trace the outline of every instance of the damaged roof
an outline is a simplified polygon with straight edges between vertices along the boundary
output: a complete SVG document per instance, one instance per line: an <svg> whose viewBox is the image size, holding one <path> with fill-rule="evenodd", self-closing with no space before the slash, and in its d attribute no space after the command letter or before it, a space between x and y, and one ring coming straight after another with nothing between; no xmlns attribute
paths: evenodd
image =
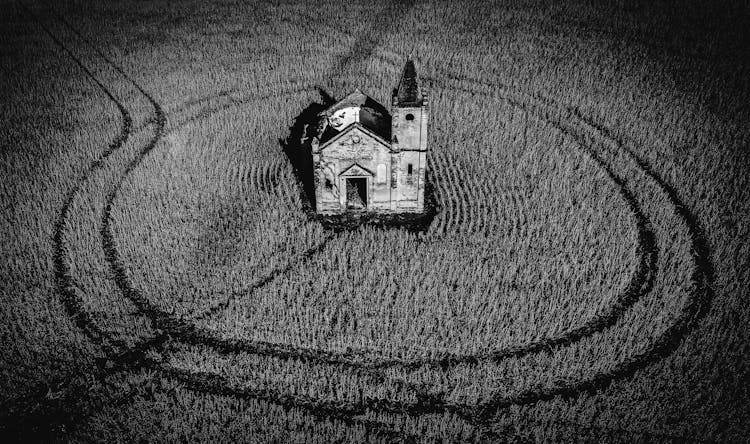
<svg viewBox="0 0 750 444"><path fill-rule="evenodd" d="M339 128L334 128L334 125L325 124L323 133L319 135L320 143L323 144L339 133L346 129L352 122L357 122L385 140L390 142L391 134L391 117L387 109L382 105L357 89L356 90L318 114L319 116L324 117L329 120L336 117L337 112L350 108L357 114L348 117L347 124Z"/></svg>

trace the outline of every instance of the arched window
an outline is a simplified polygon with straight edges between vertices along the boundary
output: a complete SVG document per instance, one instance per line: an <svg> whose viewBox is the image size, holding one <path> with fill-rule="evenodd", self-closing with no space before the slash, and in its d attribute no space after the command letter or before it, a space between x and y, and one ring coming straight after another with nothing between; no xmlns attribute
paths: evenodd
<svg viewBox="0 0 750 444"><path fill-rule="evenodd" d="M381 184L386 183L387 180L386 175L387 177L386 165L384 164L378 164L377 169L377 183Z"/></svg>
<svg viewBox="0 0 750 444"><path fill-rule="evenodd" d="M413 114L409 113L407 114L406 114L405 118L407 121L411 121L414 120L415 116Z"/></svg>

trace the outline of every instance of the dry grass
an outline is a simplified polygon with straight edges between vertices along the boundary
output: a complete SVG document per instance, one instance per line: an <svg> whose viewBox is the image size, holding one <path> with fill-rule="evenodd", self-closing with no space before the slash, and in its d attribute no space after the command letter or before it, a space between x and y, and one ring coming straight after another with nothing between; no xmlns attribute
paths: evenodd
<svg viewBox="0 0 750 444"><path fill-rule="evenodd" d="M9 43L11 61L24 51L37 51L45 63L4 64L3 86L9 94L2 158L3 245L2 402L20 438L34 432L60 434L62 425L88 418L74 433L80 439L213 440L242 433L249 440L301 440L384 441L432 438L448 440L529 439L621 441L694 438L736 440L746 432L742 378L747 375L747 250L737 239L745 237L747 144L747 69L722 42L738 31L731 27L709 44L693 36L691 15L675 16L655 5L650 12L670 25L651 32L643 10L578 6L476 5L330 5L314 10L298 4L144 6L137 10L106 4L64 10L69 26L44 5L13 9L8 27L21 37ZM412 52L431 94L430 171L439 213L424 233L369 227L342 233L329 232L306 216L293 170L279 146L295 116L317 96L316 85L338 96L357 86L385 104L403 58ZM711 17L700 28L714 34L722 18Z"/></svg>

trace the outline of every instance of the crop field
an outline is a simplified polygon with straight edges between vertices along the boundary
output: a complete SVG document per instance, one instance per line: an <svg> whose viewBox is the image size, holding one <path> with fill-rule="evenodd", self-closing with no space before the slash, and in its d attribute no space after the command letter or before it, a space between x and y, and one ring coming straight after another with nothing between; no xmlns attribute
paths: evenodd
<svg viewBox="0 0 750 444"><path fill-rule="evenodd" d="M273 1L149 2L15 0L3 2L0 31L0 205L0 436L19 442L743 442L750 431L750 161L750 8L742 2L546 2L531 0L452 2ZM357 88L386 105L406 59L411 57L430 100L427 187L435 215L419 228L368 224L336 230L316 218L289 151L310 110Z"/></svg>

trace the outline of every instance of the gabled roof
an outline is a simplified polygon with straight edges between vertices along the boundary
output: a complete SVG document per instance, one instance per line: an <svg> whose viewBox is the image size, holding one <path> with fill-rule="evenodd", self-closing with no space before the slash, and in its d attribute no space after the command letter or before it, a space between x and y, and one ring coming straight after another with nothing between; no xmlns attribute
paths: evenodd
<svg viewBox="0 0 750 444"><path fill-rule="evenodd" d="M319 113L320 118L329 118L336 112L345 108L357 108L356 122L367 128L383 139L390 140L391 134L391 117L387 109L379 103L357 89L345 97ZM333 128L329 125L325 125L325 131L319 135L320 143L324 144L338 133L346 130L346 128L341 129L340 131Z"/></svg>
<svg viewBox="0 0 750 444"><path fill-rule="evenodd" d="M398 105L405 105L422 106L422 98L419 89L415 66L412 60L407 60L407 61L404 67L400 81L395 93Z"/></svg>
<svg viewBox="0 0 750 444"><path fill-rule="evenodd" d="M374 173L368 169L362 166L355 162L354 164L347 168L338 175L343 176L358 176L365 175L374 176Z"/></svg>
<svg viewBox="0 0 750 444"><path fill-rule="evenodd" d="M332 145L337 141L341 139L353 130L358 129L370 137L384 146L390 151L392 151L390 143L381 137L373 131L359 122L355 122L342 130L326 141L320 144L318 149L321 151Z"/></svg>

